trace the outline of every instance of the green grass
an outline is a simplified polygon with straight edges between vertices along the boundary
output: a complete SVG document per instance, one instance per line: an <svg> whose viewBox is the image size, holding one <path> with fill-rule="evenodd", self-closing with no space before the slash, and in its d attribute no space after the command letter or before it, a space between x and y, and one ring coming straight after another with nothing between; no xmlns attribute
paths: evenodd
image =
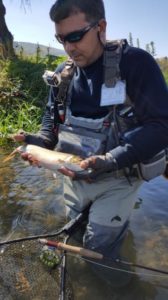
<svg viewBox="0 0 168 300"><path fill-rule="evenodd" d="M29 132L33 131L37 131L39 129L39 125L41 121L41 116L42 112L40 108L36 106L31 103L25 103L27 102L19 103L20 102L16 103L14 108L7 109L0 107L0 116L1 114L0 121L0 129L1 135L5 136L9 134L15 133L18 129L22 129Z"/></svg>
<svg viewBox="0 0 168 300"><path fill-rule="evenodd" d="M36 132L39 130L44 109L47 101L49 88L44 82L42 78L43 73L47 69L54 71L57 65L64 61L65 57L54 58L49 56L45 58L39 58L35 57L18 57L13 60L0 61L0 145L8 143L8 136L11 134L16 133L20 128L27 132Z"/></svg>

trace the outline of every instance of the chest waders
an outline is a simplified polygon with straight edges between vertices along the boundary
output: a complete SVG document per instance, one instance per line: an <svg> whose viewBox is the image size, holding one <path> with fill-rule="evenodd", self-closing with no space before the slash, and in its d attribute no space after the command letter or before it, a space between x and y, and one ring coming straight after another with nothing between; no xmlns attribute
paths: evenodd
<svg viewBox="0 0 168 300"><path fill-rule="evenodd" d="M109 111L105 117L97 119L77 117L73 116L70 109L71 99L71 84L73 84L73 80L72 80L75 69L72 61L68 59L61 74L61 81L58 92L55 99L57 103L58 111L60 119L63 123L58 125L59 129L57 150L61 151L74 153L85 158L97 154L104 154L119 145L119 132L116 120L116 105L109 106ZM123 46L127 44L125 40L108 42L105 48L104 61L103 59L104 69L104 82L106 87L114 87L120 79L120 72L119 67Z"/></svg>
<svg viewBox="0 0 168 300"><path fill-rule="evenodd" d="M72 79L75 71L75 67L71 59L68 59L62 72L61 73L61 83L60 81L58 92L55 98L57 104L59 117L62 124L55 124L58 131L58 139L57 150L77 154L84 158L94 155L105 154L105 153L122 144L124 134L133 128L139 126L138 122L134 113L134 105L127 95L123 105L114 105L108 106L109 112L104 118L97 119L78 117L73 116L70 109L71 99L71 85L74 83ZM104 70L104 84L106 88L110 88L115 87L118 82L124 82L121 78L119 66L122 54L128 51L129 46L125 40L118 40L116 41L108 41L105 47L103 60ZM163 174L166 167L166 160L165 149L149 160L133 166L134 169L138 177L147 181ZM124 171L125 175L129 177L130 170L127 167Z"/></svg>

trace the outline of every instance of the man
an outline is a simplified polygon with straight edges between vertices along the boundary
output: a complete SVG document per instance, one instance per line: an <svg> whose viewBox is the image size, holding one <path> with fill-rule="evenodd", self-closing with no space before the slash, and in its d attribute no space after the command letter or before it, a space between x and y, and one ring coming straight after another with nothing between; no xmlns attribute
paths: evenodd
<svg viewBox="0 0 168 300"><path fill-rule="evenodd" d="M16 135L15 140L25 141L27 143L36 144L53 150L55 146L59 151L70 152L81 155L84 159L81 164L85 172L77 173L62 167L60 171L64 175L64 196L68 215L72 217L91 203L87 227L84 236L84 246L102 253L106 256L115 257L119 255L119 247L127 229L130 215L135 203L137 191L143 181L138 175L137 165L152 158L159 153L157 161L160 166L165 160L162 150L168 146L168 93L166 85L160 70L154 59L146 52L141 49L130 47L125 40L106 45L106 24L103 0L57 0L50 10L50 17L55 24L56 36L57 40L62 43L66 52L73 62L68 65L63 64L57 68L56 73L67 72L70 79L63 85L62 92L67 89L66 98L62 102L59 93L62 84L51 88L48 102L41 129L38 135L24 134ZM142 164L141 172L148 165ZM153 170L148 179L154 177Z"/></svg>

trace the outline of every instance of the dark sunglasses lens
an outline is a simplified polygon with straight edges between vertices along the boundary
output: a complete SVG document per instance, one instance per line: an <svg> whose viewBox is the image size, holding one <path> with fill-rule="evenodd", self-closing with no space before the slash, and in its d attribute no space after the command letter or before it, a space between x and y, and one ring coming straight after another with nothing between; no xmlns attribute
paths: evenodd
<svg viewBox="0 0 168 300"><path fill-rule="evenodd" d="M72 43L77 42L81 40L85 33L82 31L80 32L75 32L66 36L64 40L70 43Z"/></svg>
<svg viewBox="0 0 168 300"><path fill-rule="evenodd" d="M55 35L55 36L59 43L63 43L62 44L66 42L66 41L70 43L74 43L80 41L82 38L84 34L83 32L73 32L75 33L68 34L68 35L64 37L57 35Z"/></svg>
<svg viewBox="0 0 168 300"><path fill-rule="evenodd" d="M67 40L67 42L72 43L79 42L88 31L96 25L96 23L93 24L88 26L82 30L81 30L74 32L71 33L65 36L57 35L56 36L56 37L58 41L58 42L64 44Z"/></svg>

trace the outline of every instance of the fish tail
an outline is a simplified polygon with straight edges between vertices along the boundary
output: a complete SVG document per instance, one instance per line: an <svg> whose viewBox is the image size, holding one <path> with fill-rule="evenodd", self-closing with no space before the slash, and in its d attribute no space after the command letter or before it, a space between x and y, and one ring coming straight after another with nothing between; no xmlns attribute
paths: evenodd
<svg viewBox="0 0 168 300"><path fill-rule="evenodd" d="M12 151L12 153L10 153L5 159L4 158L2 162L4 163L10 160L15 156L18 151L18 149L14 149L16 150Z"/></svg>

